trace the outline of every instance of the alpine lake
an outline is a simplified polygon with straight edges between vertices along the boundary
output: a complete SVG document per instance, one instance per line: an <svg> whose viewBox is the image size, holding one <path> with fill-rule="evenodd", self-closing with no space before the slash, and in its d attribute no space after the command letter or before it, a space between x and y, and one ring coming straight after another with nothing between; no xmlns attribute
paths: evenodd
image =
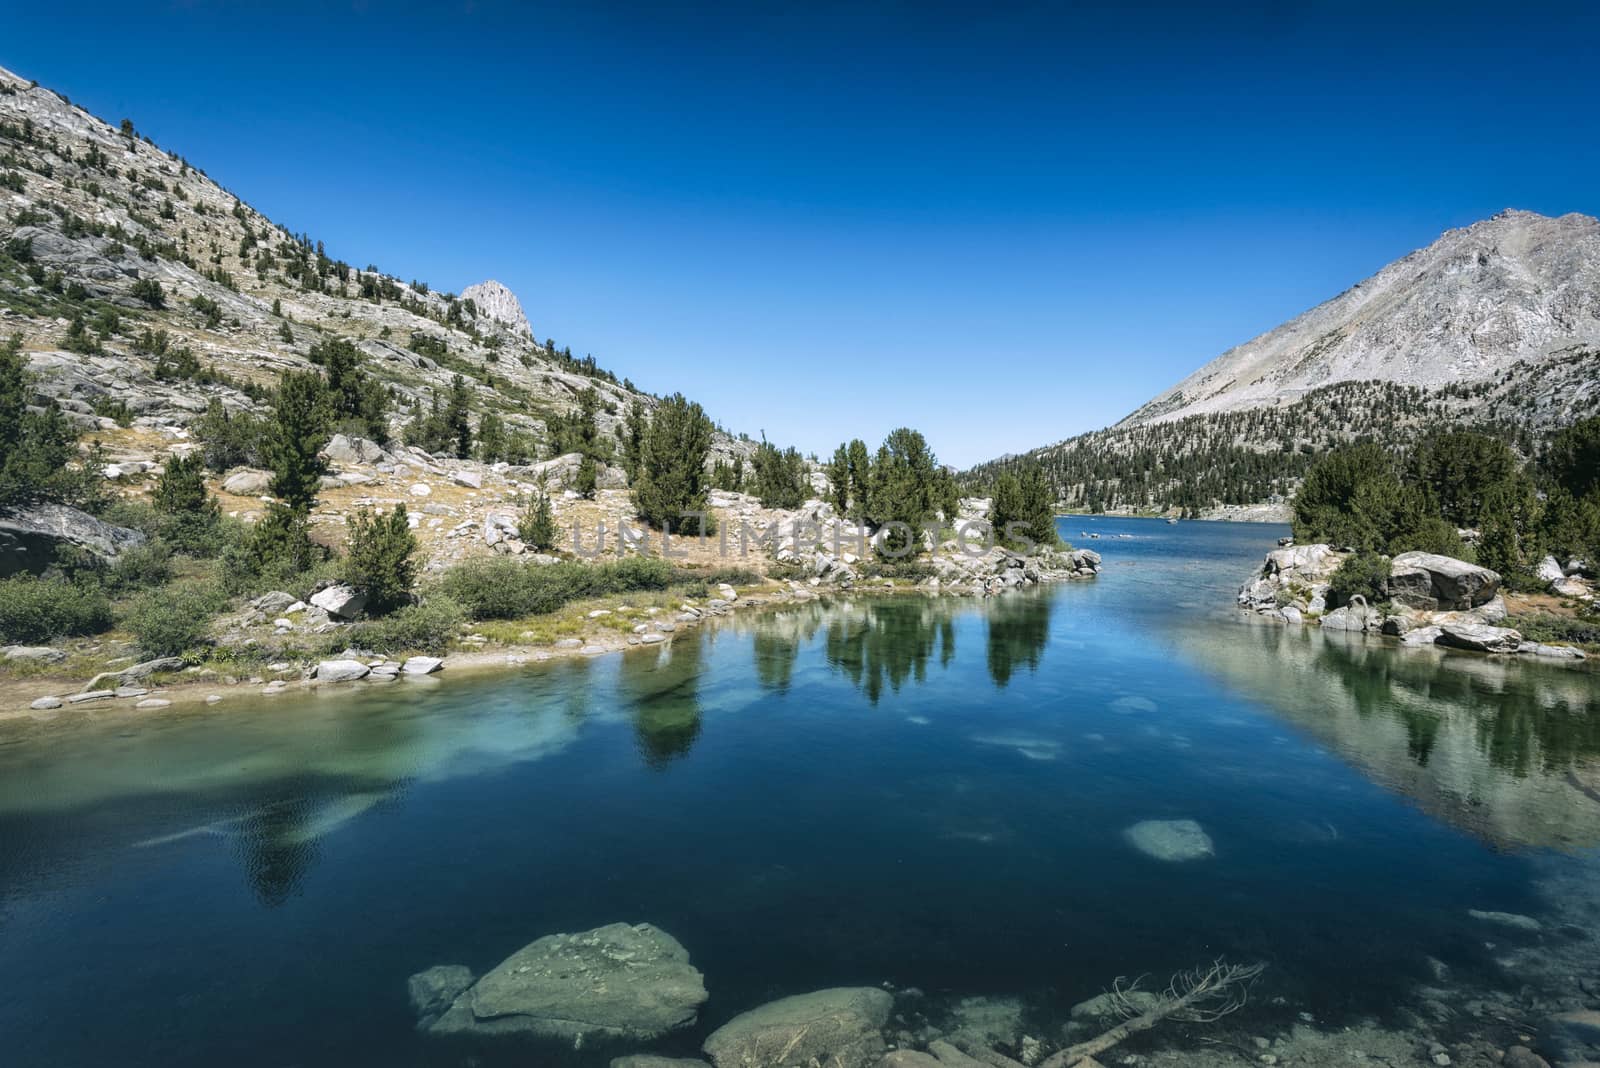
<svg viewBox="0 0 1600 1068"><path fill-rule="evenodd" d="M1170 974L1217 960L1267 965L1242 1009L1210 1026L1166 1025L1105 1055L1112 1066L1171 1051L1224 1064L1278 1063L1263 1051L1296 1028L1418 1036L1414 1063L1427 1064L1432 1043L1497 1025L1531 1036L1539 1013L1581 1006L1600 974L1600 672L1395 645L1252 620L1233 610L1233 593L1285 529L1264 525L1063 517L1063 535L1104 555L1100 578L989 598L851 593L737 614L626 654L552 661L491 673L336 688L319 697L231 698L221 705L104 722L67 715L0 726L0 1063L16 1068L86 1066L604 1065L623 1052L695 1056L707 1034L739 1013L783 996L836 986L878 986L896 995L893 1034L946 1031L973 1013L1057 1046L1072 1007L1137 974L1158 990ZM653 1042L596 1044L442 1038L419 1031L406 980L434 964L464 964L480 975L538 937L617 923L651 923L685 946L709 993L694 1025Z"/></svg>

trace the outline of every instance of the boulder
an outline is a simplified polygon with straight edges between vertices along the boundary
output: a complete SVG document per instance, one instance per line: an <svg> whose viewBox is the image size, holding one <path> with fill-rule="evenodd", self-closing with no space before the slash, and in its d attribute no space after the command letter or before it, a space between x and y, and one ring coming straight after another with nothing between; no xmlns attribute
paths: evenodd
<svg viewBox="0 0 1600 1068"><path fill-rule="evenodd" d="M1200 824L1192 820L1152 821L1137 823L1124 831L1124 839L1136 849L1152 858L1166 862L1185 862L1212 857L1214 853L1213 843Z"/></svg>
<svg viewBox="0 0 1600 1068"><path fill-rule="evenodd" d="M63 707L64 703L60 697L52 696L46 696L35 699L31 702L29 708L35 710L44 710L55 709Z"/></svg>
<svg viewBox="0 0 1600 1068"><path fill-rule="evenodd" d="M335 434L322 450L322 455L336 463L343 464L374 464L392 459L381 446L364 438Z"/></svg>
<svg viewBox="0 0 1600 1068"><path fill-rule="evenodd" d="M58 550L70 547L86 554L102 564L114 562L124 551L143 545L146 539L140 532L106 523L77 509L58 504L37 503L0 510L0 578L26 572L38 574L56 562Z"/></svg>
<svg viewBox="0 0 1600 1068"><path fill-rule="evenodd" d="M428 675L442 670L443 662L441 658L425 656L413 656L406 659L401 666L400 672L407 675Z"/></svg>
<svg viewBox="0 0 1600 1068"><path fill-rule="evenodd" d="M1476 651L1500 653L1516 653L1523 642L1522 634L1513 629L1496 627L1485 624L1449 623L1441 626L1438 644Z"/></svg>
<svg viewBox="0 0 1600 1068"><path fill-rule="evenodd" d="M370 672L369 666L357 660L340 659L319 662L313 675L319 682L334 683L359 680L366 677Z"/></svg>
<svg viewBox="0 0 1600 1068"><path fill-rule="evenodd" d="M367 596L348 585L340 584L328 587L314 594L310 599L311 604L327 612L330 617L347 620L357 618L366 604Z"/></svg>
<svg viewBox="0 0 1600 1068"><path fill-rule="evenodd" d="M66 653L60 649L44 646L9 646L4 649L4 660L11 662L57 663L66 659Z"/></svg>
<svg viewBox="0 0 1600 1068"><path fill-rule="evenodd" d="M1535 574L1538 579L1546 583L1552 583L1561 580L1565 575L1562 567L1555 557L1551 555L1547 555L1540 561L1535 570Z"/></svg>
<svg viewBox="0 0 1600 1068"><path fill-rule="evenodd" d="M1381 613L1370 607L1362 595L1353 595L1349 603L1329 612L1320 619L1320 626L1326 630L1338 630L1360 632L1377 629L1382 621Z"/></svg>
<svg viewBox="0 0 1600 1068"><path fill-rule="evenodd" d="M223 479L222 488L227 493L240 496L259 496L267 493L273 476L268 472L250 469L241 469L230 473Z"/></svg>
<svg viewBox="0 0 1600 1068"><path fill-rule="evenodd" d="M1401 638L1401 644L1407 646L1422 646L1436 644L1442 633L1441 626L1430 626L1417 627L1406 631Z"/></svg>
<svg viewBox="0 0 1600 1068"><path fill-rule="evenodd" d="M1581 660L1586 658L1586 654L1576 647L1564 645L1554 645L1542 643L1525 641L1515 650L1521 655L1529 655L1557 659Z"/></svg>
<svg viewBox="0 0 1600 1068"><path fill-rule="evenodd" d="M812 1065L827 1065L831 1068L872 1068L886 1051L881 1031L892 1007L892 998L885 990L869 987L827 989L781 999L737 1016L708 1036L703 1047L716 1068L801 1068Z"/></svg>
<svg viewBox="0 0 1600 1068"><path fill-rule="evenodd" d="M262 595L249 602L252 607L267 615L278 615L284 613L293 605L299 602L294 595L280 591L274 591Z"/></svg>
<svg viewBox="0 0 1600 1068"><path fill-rule="evenodd" d="M707 995L701 973L690 964L687 951L671 936L650 925L617 923L585 932L546 936L521 949L465 990L428 1029L437 1034L530 1034L580 1042L588 1037L649 1040L693 1024Z"/></svg>
<svg viewBox="0 0 1600 1068"><path fill-rule="evenodd" d="M1494 571L1447 556L1422 552L1408 552L1396 556L1391 563L1388 592L1392 600L1408 607L1430 610L1467 610L1490 601L1498 591L1502 577Z"/></svg>
<svg viewBox="0 0 1600 1068"><path fill-rule="evenodd" d="M459 486L474 489L482 489L482 474L476 471L466 470L458 470L451 475L453 483Z"/></svg>

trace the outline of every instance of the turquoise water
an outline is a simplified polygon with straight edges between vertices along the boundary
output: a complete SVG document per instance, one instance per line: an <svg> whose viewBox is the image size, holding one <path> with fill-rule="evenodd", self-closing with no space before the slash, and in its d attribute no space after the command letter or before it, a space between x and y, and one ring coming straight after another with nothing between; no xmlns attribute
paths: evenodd
<svg viewBox="0 0 1600 1068"><path fill-rule="evenodd" d="M1246 621L1231 610L1232 591L1283 531L1267 526L1066 518L1063 532L1106 557L1100 579L989 600L850 597L753 613L678 635L669 646L478 677L343 690L328 698L245 700L129 725L18 724L0 732L0 1041L7 1065L528 1064L527 1050L504 1045L468 1050L414 1033L404 980L433 963L464 963L481 972L538 936L619 921L656 923L686 945L712 993L698 1029L660 1046L691 1051L709 1028L762 1001L823 986L890 983L941 995L1018 994L1045 1021L1125 975L1166 973L1220 956L1270 963L1257 997L1328 1021L1389 1012L1401 991L1427 978L1430 957L1495 983L1476 909L1541 914L1532 871L1600 845L1598 675L1387 647ZM1124 830L1144 820L1197 820L1214 843L1214 856L1182 863L1154 859L1130 845ZM604 1065L611 1051L564 1058Z"/></svg>

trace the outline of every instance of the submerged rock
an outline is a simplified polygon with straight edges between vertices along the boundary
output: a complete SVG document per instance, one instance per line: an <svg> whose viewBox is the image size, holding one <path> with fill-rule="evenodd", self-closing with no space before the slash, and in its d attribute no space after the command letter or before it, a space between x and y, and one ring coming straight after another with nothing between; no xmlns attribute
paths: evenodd
<svg viewBox="0 0 1600 1068"><path fill-rule="evenodd" d="M717 1068L803 1068L814 1064L840 1068L871 1068L886 1050L880 1028L887 1022L893 998L884 990L868 987L827 989L781 999L735 1017L708 1037L703 1048Z"/></svg>
<svg viewBox="0 0 1600 1068"><path fill-rule="evenodd" d="M706 1062L698 1059L668 1057L649 1054L637 1054L614 1058L610 1063L609 1068L711 1068Z"/></svg>
<svg viewBox="0 0 1600 1068"><path fill-rule="evenodd" d="M1529 932L1540 932L1543 927L1542 923L1534 918L1523 915L1498 911L1475 910L1468 910L1469 917L1482 922Z"/></svg>
<svg viewBox="0 0 1600 1068"><path fill-rule="evenodd" d="M596 1037L649 1040L694 1023L707 995L701 973L690 964L688 953L672 936L650 925L616 923L585 932L545 936L518 951L457 996L449 1008L424 1027L435 1034L529 1034L572 1040Z"/></svg>
<svg viewBox="0 0 1600 1068"><path fill-rule="evenodd" d="M452 1003L474 983L474 975L467 967L460 965L438 965L412 976L408 981L408 993L413 1011L426 1024L448 1010Z"/></svg>
<svg viewBox="0 0 1600 1068"><path fill-rule="evenodd" d="M1144 821L1125 829L1124 836L1129 844L1152 858L1166 862L1184 862L1214 857L1214 845L1200 824L1192 820Z"/></svg>

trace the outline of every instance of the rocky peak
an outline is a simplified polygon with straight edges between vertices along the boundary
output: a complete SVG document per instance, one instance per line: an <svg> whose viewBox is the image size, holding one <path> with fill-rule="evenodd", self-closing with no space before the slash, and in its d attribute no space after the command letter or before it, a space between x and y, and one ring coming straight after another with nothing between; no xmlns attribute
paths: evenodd
<svg viewBox="0 0 1600 1068"><path fill-rule="evenodd" d="M1318 387L1340 382L1379 381L1428 389L1493 379L1517 364L1542 361L1563 350L1600 345L1600 220L1574 213L1554 218L1523 210L1507 210L1470 226L1448 231L1431 244L1400 259L1337 296L1269 332L1228 351L1134 412L1122 425L1165 421L1196 413L1235 411L1289 402Z"/></svg>
<svg viewBox="0 0 1600 1068"><path fill-rule="evenodd" d="M480 314L504 324L523 336L532 337L532 328L516 295L500 282L491 279L467 287L460 295L463 300L472 299Z"/></svg>

